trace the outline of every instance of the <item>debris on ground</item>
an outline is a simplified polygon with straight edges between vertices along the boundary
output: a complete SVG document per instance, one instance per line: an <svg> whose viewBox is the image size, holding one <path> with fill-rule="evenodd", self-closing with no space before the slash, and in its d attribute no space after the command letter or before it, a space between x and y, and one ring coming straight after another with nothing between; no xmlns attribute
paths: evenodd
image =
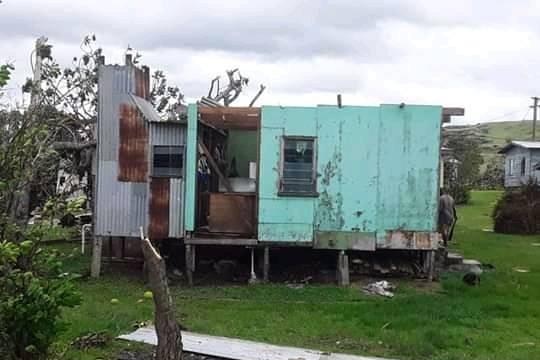
<svg viewBox="0 0 540 360"><path fill-rule="evenodd" d="M395 290L395 286L389 282L385 280L381 281L379 281L372 283L371 283L363 287L364 292L367 294L374 295L378 295L391 298L394 296L393 290Z"/></svg>
<svg viewBox="0 0 540 360"><path fill-rule="evenodd" d="M85 350L91 348L98 347L102 347L106 345L111 339L111 337L108 333L104 332L97 332L95 333L90 333L86 335L78 337L73 341L71 345L76 348L80 350Z"/></svg>
<svg viewBox="0 0 540 360"><path fill-rule="evenodd" d="M468 285L472 286L476 286L480 284L480 274L473 272L467 272L463 277L463 281Z"/></svg>
<svg viewBox="0 0 540 360"><path fill-rule="evenodd" d="M301 283L300 284L296 283L289 283L285 285L287 286L287 287L291 289L295 289L295 290L304 288L305 285Z"/></svg>

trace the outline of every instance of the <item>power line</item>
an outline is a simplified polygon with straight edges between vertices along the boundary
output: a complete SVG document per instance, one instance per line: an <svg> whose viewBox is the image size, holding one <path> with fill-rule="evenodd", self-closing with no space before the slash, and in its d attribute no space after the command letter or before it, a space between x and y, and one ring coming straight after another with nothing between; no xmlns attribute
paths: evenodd
<svg viewBox="0 0 540 360"><path fill-rule="evenodd" d="M533 117L532 136L532 140L535 141L536 129L537 113L539 97L534 96L533 98L532 96L533 102L533 107L532 105L533 111Z"/></svg>

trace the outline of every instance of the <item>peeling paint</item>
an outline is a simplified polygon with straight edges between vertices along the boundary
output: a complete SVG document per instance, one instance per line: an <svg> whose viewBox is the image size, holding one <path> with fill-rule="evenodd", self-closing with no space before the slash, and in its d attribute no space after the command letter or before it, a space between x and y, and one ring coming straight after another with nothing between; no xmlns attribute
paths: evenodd
<svg viewBox="0 0 540 360"><path fill-rule="evenodd" d="M261 148L259 198L259 238L266 241L281 241L285 239L314 239L306 231L315 229L322 232L373 232L379 245L384 246L387 231L403 231L410 234L429 232L434 229L437 208L440 122L442 108L437 106L421 106L411 105L401 108L397 105L383 105L379 107L343 107L322 106L314 108L263 107L261 125ZM314 136L317 140L317 183L318 197L300 199L292 197L278 197L280 158L280 143L282 135L291 136ZM294 211L294 222L280 214ZM411 243L408 235L403 238L410 241L408 245L417 246L415 240Z"/></svg>

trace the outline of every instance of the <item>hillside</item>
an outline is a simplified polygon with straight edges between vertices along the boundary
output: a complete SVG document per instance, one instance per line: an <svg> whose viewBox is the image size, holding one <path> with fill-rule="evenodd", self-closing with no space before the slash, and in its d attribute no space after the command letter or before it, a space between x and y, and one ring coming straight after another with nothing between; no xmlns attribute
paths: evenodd
<svg viewBox="0 0 540 360"><path fill-rule="evenodd" d="M463 133L471 136L478 137L481 143L481 149L484 160L484 168L485 164L495 159L499 158L498 151L506 144L508 140L531 140L532 134L532 121L529 120L525 121L514 121L494 122L462 126L448 126L444 128L450 131L463 131ZM537 125L537 133L539 139L540 137L540 121Z"/></svg>

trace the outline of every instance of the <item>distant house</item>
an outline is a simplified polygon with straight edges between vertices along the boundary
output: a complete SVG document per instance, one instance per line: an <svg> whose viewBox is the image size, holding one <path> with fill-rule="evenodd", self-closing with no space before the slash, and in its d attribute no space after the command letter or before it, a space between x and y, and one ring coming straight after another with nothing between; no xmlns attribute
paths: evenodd
<svg viewBox="0 0 540 360"><path fill-rule="evenodd" d="M540 141L512 141L499 151L500 154L504 154L505 168L504 187L516 187L528 182L530 179L537 180L540 178Z"/></svg>

